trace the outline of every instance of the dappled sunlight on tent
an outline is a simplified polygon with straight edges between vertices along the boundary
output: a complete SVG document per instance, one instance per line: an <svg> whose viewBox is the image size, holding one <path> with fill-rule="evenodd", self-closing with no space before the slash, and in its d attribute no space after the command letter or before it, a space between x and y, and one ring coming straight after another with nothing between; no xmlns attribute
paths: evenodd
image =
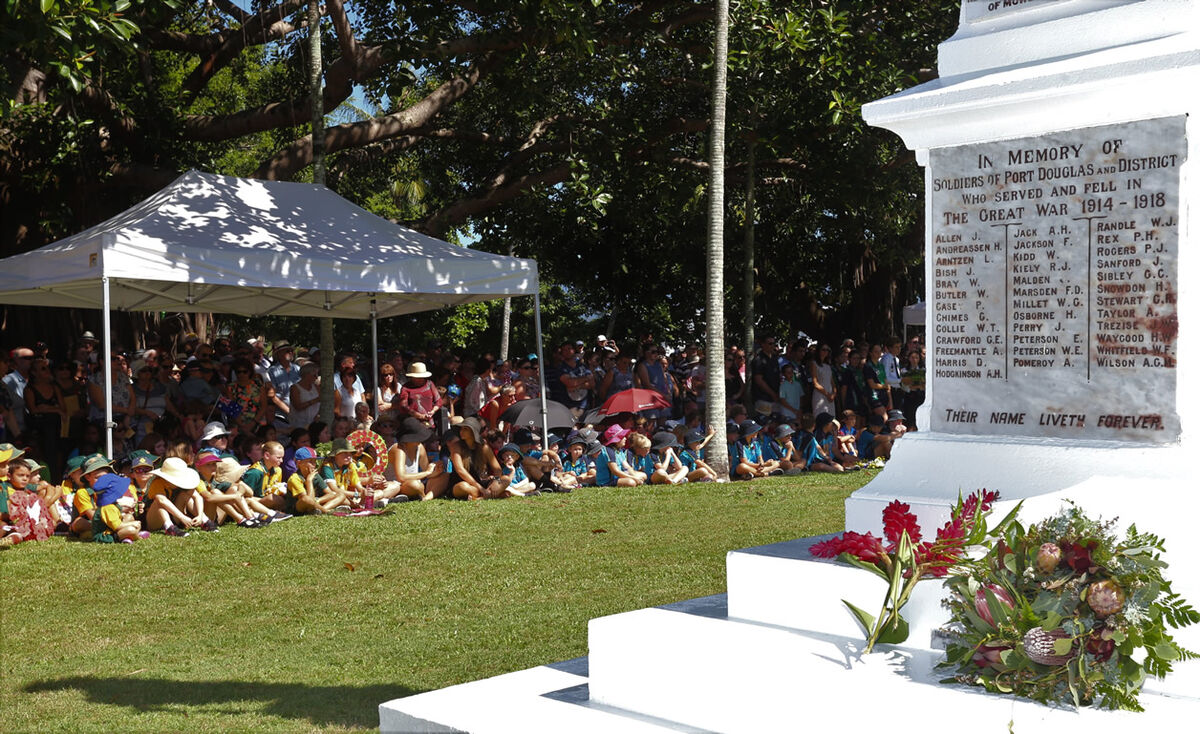
<svg viewBox="0 0 1200 734"><path fill-rule="evenodd" d="M226 312L247 315L337 316L347 318L368 318L373 297L378 311L394 315L507 296L533 295L538 285L535 261L497 255L444 242L375 216L323 187L310 184L239 179L191 171L132 208L88 230L35 251L4 259L4 273L19 276L1 281L0 301L28 305L101 307L101 277L110 279L112 307L122 309ZM325 292L348 294L333 313L325 309Z"/></svg>

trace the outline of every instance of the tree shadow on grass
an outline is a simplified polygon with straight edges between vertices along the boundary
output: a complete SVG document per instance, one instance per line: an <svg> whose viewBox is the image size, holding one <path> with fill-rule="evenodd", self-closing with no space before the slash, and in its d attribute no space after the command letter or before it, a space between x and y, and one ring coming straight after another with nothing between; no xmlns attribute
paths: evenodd
<svg viewBox="0 0 1200 734"><path fill-rule="evenodd" d="M23 689L28 693L81 690L92 703L125 706L142 713L182 713L191 708L206 708L220 714L272 716L308 721L313 725L374 728L379 726L378 705L384 702L422 691L398 685L331 686L245 681L186 681L157 678L126 677L73 676L30 683Z"/></svg>

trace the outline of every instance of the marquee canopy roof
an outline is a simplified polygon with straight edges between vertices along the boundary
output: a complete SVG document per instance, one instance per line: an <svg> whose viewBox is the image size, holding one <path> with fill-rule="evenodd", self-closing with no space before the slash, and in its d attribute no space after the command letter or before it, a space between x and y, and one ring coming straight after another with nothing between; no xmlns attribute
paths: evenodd
<svg viewBox="0 0 1200 734"><path fill-rule="evenodd" d="M369 318L374 298L378 318L497 298L536 294L538 281L536 262L456 246L390 222L364 210L320 185L235 178L190 171L141 203L92 228L39 249L0 260L0 302L20 305L103 308L102 279L108 277L112 309L128 310L221 312L248 315L333 316L343 318Z"/></svg>

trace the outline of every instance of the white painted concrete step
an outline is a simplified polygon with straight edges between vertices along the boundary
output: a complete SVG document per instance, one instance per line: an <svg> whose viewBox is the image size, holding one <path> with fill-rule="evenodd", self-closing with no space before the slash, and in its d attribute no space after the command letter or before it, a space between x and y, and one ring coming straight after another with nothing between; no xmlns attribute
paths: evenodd
<svg viewBox="0 0 1200 734"><path fill-rule="evenodd" d="M832 536L826 535L788 541L729 552L726 557L729 618L853 638L861 635L861 629L843 603L844 599L874 614L886 590L883 580L862 570L833 559L819 559L811 557L810 546ZM931 632L945 623L947 613L939 604L946 593L938 581L926 581L918 585L904 610L911 632L905 647L930 648Z"/></svg>
<svg viewBox="0 0 1200 734"><path fill-rule="evenodd" d="M1172 697L1146 692L1141 697L1146 713L1067 710L985 693L982 689L938 684L947 673L933 669L942 656L938 650L888 649L861 656L862 637L821 634L728 619L715 607L680 611L670 608L646 609L592 620L589 626L589 688L592 702L730 734L764 734L800 731L820 722L839 721L857 731L887 731L911 721L925 731L960 729L967 721L972 731L1005 731L1010 724L1019 732L1073 732L1179 731L1184 722L1200 718L1200 689L1188 696Z"/></svg>
<svg viewBox="0 0 1200 734"><path fill-rule="evenodd" d="M587 658L577 659L516 672L385 702L379 706L381 734L589 734L710 734L709 730L690 727L604 706L589 700L587 681Z"/></svg>

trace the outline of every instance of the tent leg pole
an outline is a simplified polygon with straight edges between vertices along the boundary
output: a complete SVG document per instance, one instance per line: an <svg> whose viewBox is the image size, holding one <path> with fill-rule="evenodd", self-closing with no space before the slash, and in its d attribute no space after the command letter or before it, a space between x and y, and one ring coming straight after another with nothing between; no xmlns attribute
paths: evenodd
<svg viewBox="0 0 1200 734"><path fill-rule="evenodd" d="M379 376L377 322L376 300L372 298L370 313L371 336L372 352L373 379L375 398L373 401L373 415L375 420L379 420L379 405L381 396L381 392L379 384Z"/></svg>
<svg viewBox="0 0 1200 734"><path fill-rule="evenodd" d="M105 434L106 456L110 461L114 458L113 432L115 427L113 420L113 407L112 342L110 308L110 282L108 277L102 277L102 330L104 347L102 356L103 364L105 403Z"/></svg>
<svg viewBox="0 0 1200 734"><path fill-rule="evenodd" d="M545 377L545 362L543 356L543 339L540 306L540 294L535 290L534 297L534 314L536 349L539 364L538 375L540 390L540 405L543 451L548 451L548 418L546 401L547 399Z"/></svg>

